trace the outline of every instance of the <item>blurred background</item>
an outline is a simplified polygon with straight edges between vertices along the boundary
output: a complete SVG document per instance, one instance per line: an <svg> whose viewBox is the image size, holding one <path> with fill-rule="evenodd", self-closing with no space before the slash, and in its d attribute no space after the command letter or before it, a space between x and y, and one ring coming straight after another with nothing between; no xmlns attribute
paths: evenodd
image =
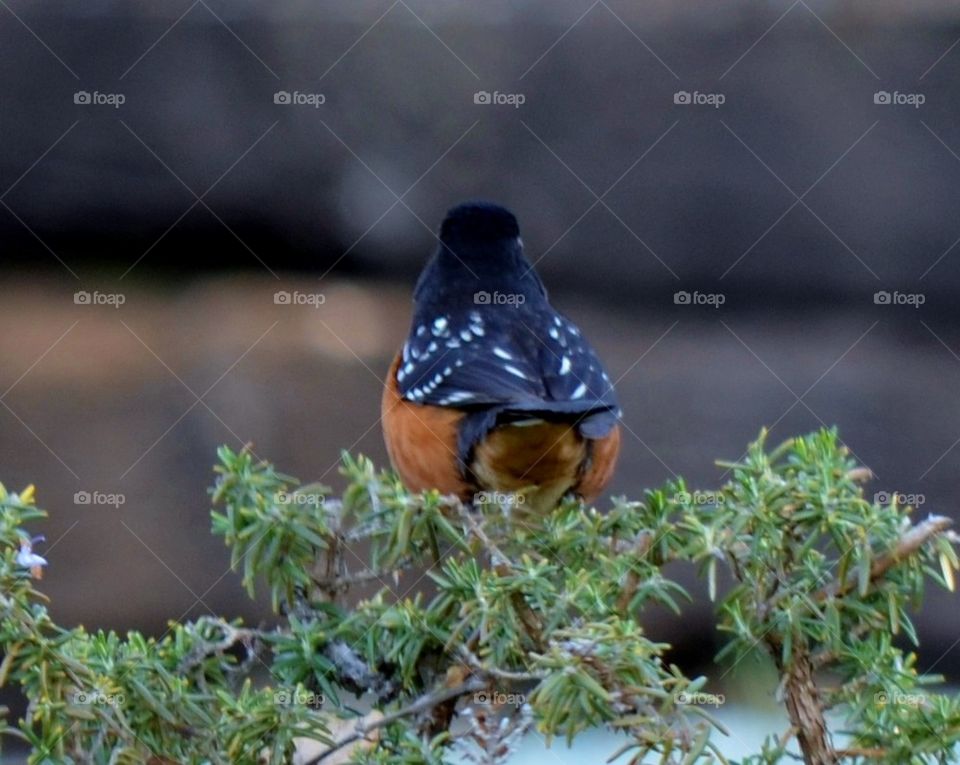
<svg viewBox="0 0 960 765"><path fill-rule="evenodd" d="M491 198L517 213L527 249L560 309L578 321L608 364L625 409L626 444L611 493L633 496L678 474L706 489L722 481L715 458L735 459L765 425L776 440L832 424L876 478L868 490L912 494L920 509L959 517L960 387L960 100L960 8L940 0L666 2L354 0L350 2L89 2L56 5L0 0L0 479L12 489L36 482L40 504L52 512L38 550L51 560L44 584L56 618L67 625L162 632L168 621L210 613L269 619L267 604L245 599L221 543L210 536L207 492L217 445L249 443L286 473L340 487L339 450L362 452L386 465L378 418L383 374L408 328L411 290L446 208L466 199ZM700 586L678 571L699 598L679 619L665 615L648 625L690 670L708 665L719 644ZM960 609L949 595L931 590L920 624L923 668L960 675Z"/></svg>

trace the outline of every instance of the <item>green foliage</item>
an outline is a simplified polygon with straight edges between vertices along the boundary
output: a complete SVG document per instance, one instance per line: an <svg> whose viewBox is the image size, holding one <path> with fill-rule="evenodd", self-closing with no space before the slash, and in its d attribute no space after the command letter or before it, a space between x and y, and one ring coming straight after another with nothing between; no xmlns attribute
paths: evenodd
<svg viewBox="0 0 960 765"><path fill-rule="evenodd" d="M927 693L921 686L939 682L939 676L921 677L915 667L915 656L894 646L892 638L902 632L916 645L917 637L908 609L919 605L927 577L953 591L957 557L949 536L935 534L936 518L912 528L909 508L898 503L894 494L888 504L866 501L860 483L866 477L832 431L825 430L766 452L763 438L751 446L742 462L725 465L734 475L719 494L708 525L697 528L690 549L692 558L712 564L719 550L729 562L737 583L720 603L720 627L734 636L722 653L744 658L764 643L780 669L791 670L800 660L832 677L819 691L822 707L846 717L849 752L873 752L864 762L914 763L955 761L960 734L960 699Z"/></svg>
<svg viewBox="0 0 960 765"><path fill-rule="evenodd" d="M319 511L329 490L320 485L293 491L297 479L277 473L272 465L255 462L248 451L236 453L225 446L218 450L220 464L213 469L220 477L212 493L214 503L225 507L225 513L212 512L213 533L224 537L231 550L231 568L242 571L242 582L249 595L253 597L256 574L263 575L270 587L274 609L278 608L281 601L291 601L297 589L308 585L310 569L319 550L325 550L330 532L324 513Z"/></svg>
<svg viewBox="0 0 960 765"><path fill-rule="evenodd" d="M32 746L31 763L144 763L152 756L162 756L172 762L249 763L261 761L278 764L290 761L296 735L327 741L324 721L304 706L277 704L275 688L254 686L243 675L247 671L227 649L246 636L236 625L208 618L186 625L174 625L158 640L131 631L124 639L112 632L89 634L81 628L66 630L53 623L28 570L17 561L17 553L28 539L22 525L46 516L33 505L33 488L15 495L0 487L0 643L4 651L0 682L18 682L30 703L17 728L7 728L4 732L24 739Z"/></svg>
<svg viewBox="0 0 960 765"><path fill-rule="evenodd" d="M720 659L749 662L761 648L777 665L790 719L842 721L843 739L802 726L768 742L748 763L771 765L801 753L806 762L817 763L820 746L837 762L948 763L960 738L960 700L927 692L913 655L895 646L890 636L917 637L909 615L928 579L952 589L957 558L945 518L911 524L908 507L867 501L860 484L866 477L832 431L822 431L767 451L763 435L737 463L724 464L730 479L714 493L690 491L681 480L647 493L642 503L616 499L605 513L569 500L543 516L525 512L521 496L469 507L434 492L414 495L364 458L343 457L346 488L339 499L323 486L303 486L246 452L220 448L211 526L230 548L232 566L251 595L265 583L278 620L263 630L209 617L171 627L160 639L61 629L50 620L27 566L25 525L42 519L29 489L17 495L0 490L0 683L17 682L30 702L26 716L6 732L30 742L33 762L138 762L281 763L306 750L306 738L350 752L356 761L385 765L450 762L455 753L474 763L500 763L529 726L569 741L585 729L602 725L621 733L631 762L722 763L721 728L698 700L710 697L707 678L688 678L665 658L670 646L650 640L642 626L645 611L660 606L680 612L688 596L664 571L677 560L698 565L718 608L719 628L730 636Z"/></svg>

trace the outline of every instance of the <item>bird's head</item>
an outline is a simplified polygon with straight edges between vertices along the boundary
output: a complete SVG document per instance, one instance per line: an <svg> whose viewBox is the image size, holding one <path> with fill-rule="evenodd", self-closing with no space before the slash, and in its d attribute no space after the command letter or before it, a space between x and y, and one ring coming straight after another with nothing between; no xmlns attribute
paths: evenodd
<svg viewBox="0 0 960 765"><path fill-rule="evenodd" d="M519 236L519 227L515 216L505 208L492 203L479 201L464 203L449 210L441 226L440 240L449 246L499 242L513 240Z"/></svg>
<svg viewBox="0 0 960 765"><path fill-rule="evenodd" d="M437 250L420 277L415 294L417 301L429 300L431 295L453 297L482 290L524 294L528 298L545 297L545 289L523 253L523 245L517 220L508 209L490 202L476 201L461 204L449 210L441 225Z"/></svg>

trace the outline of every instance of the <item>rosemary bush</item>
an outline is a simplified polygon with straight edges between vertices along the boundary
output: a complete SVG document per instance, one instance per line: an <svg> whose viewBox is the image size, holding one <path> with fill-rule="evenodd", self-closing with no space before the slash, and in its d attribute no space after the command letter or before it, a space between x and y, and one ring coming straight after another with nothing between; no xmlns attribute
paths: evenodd
<svg viewBox="0 0 960 765"><path fill-rule="evenodd" d="M18 683L29 703L24 717L4 731L29 743L32 763L383 763L503 763L527 730L569 741L586 729L602 725L619 733L620 753L633 763L723 763L723 729L697 700L710 697L707 677L690 678L665 658L670 646L650 640L641 626L645 610L662 605L679 612L688 595L663 572L668 562L694 562L706 578L721 630L730 635L720 658L733 661L764 651L774 661L791 726L745 762L756 765L799 759L809 764L954 762L960 734L960 700L927 690L938 678L920 677L913 655L893 643L897 634L917 643L909 611L919 603L927 578L952 590L958 561L949 519L933 516L913 524L908 506L870 502L861 487L870 474L856 465L833 431L824 430L768 450L763 434L729 470L730 480L708 495L675 481L635 502L618 499L604 512L567 500L546 516L531 515L514 496L487 495L470 507L434 492L415 496L365 458L342 457L346 488L339 500L323 485L301 485L245 451L220 448L213 496L213 532L224 539L248 593L267 586L277 616L272 625L255 629L223 617L172 625L161 639L63 628L52 622L32 571L45 563L32 548L27 530L43 518L30 487L18 494L0 490L0 683ZM718 580L733 583L718 594Z"/></svg>

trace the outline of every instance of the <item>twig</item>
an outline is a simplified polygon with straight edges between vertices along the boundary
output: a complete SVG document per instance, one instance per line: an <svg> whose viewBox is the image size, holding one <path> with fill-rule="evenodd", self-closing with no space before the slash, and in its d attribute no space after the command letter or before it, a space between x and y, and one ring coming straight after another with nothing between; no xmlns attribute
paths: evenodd
<svg viewBox="0 0 960 765"><path fill-rule="evenodd" d="M837 751L837 756L841 758L850 758L857 757L873 759L880 759L888 756L888 752L881 748L864 748L856 747L852 748L842 749Z"/></svg>
<svg viewBox="0 0 960 765"><path fill-rule="evenodd" d="M474 536L478 538L490 557L494 570L501 576L507 576L510 572L511 561L488 536L467 506L457 501L456 508ZM511 595L511 601L528 635L539 649L543 649L543 627L540 619L526 601L521 592L516 592Z"/></svg>
<svg viewBox="0 0 960 765"><path fill-rule="evenodd" d="M338 678L343 685L354 690L359 693L370 692L374 693L378 699L391 696L395 691L394 683L368 664L357 652L354 648L342 640L333 640L325 646L323 653L338 668Z"/></svg>
<svg viewBox="0 0 960 765"><path fill-rule="evenodd" d="M222 630L224 636L218 640L206 640L197 635L199 639L198 645L181 659L177 670L179 674L185 674L202 665L205 660L211 656L218 655L222 656L238 646L242 648L244 654L239 662L241 666L256 657L261 633L253 629L236 627L221 619L206 617L200 617L194 625L198 631L203 625L208 624Z"/></svg>
<svg viewBox="0 0 960 765"><path fill-rule="evenodd" d="M437 706L466 694L478 691L486 687L487 681L479 677L474 677L455 687L442 686L416 700L407 706L367 723L358 722L351 733L336 742L327 750L307 761L304 765L317 765L335 752L352 743L364 738L373 731L387 726L404 718L413 716L432 709Z"/></svg>
<svg viewBox="0 0 960 765"><path fill-rule="evenodd" d="M625 614L640 584L640 577L635 568L631 567L628 572L624 586L617 602L617 609L621 614ZM653 535L649 532L642 532L634 542L628 553L637 559L642 559L650 550L654 541Z"/></svg>
<svg viewBox="0 0 960 765"><path fill-rule="evenodd" d="M316 594L327 603L338 604L346 590L340 579L347 573L343 560L343 542L341 533L343 504L329 504L322 509L326 512L329 529L326 549L318 549L313 567L308 575L315 584Z"/></svg>
<svg viewBox="0 0 960 765"><path fill-rule="evenodd" d="M400 561L388 570L377 570L371 569L319 578L311 574L311 579L319 588L346 588L351 585L376 580L381 580L398 570L405 570L413 567L413 562L407 558Z"/></svg>
<svg viewBox="0 0 960 765"><path fill-rule="evenodd" d="M948 517L931 515L928 519L912 527L902 535L893 550L878 559L872 564L869 577L871 583L880 578L890 569L919 550L927 542L932 538L947 531L954 521ZM821 601L829 598L842 596L857 586L857 576L848 576L844 582L836 583L821 590L815 596L816 600Z"/></svg>
<svg viewBox="0 0 960 765"><path fill-rule="evenodd" d="M491 559L492 564L497 565L509 563L509 559L488 536L476 519L470 509L466 507L463 503L457 502L456 507L459 514L474 535L481 543L486 550Z"/></svg>
<svg viewBox="0 0 960 765"><path fill-rule="evenodd" d="M931 538L938 535L944 535L954 544L960 543L960 539L948 528L952 523L951 519L941 516L931 516L926 521L913 527L902 536L894 550L876 561L871 569L870 578L871 583L878 579L895 565L918 550ZM821 600L846 594L857 584L849 579L844 585L837 584L818 593L814 598ZM825 649L813 655L812 660L815 668L820 669L836 661L839 657L838 651ZM859 637L870 629L865 623L851 633L851 637Z"/></svg>
<svg viewBox="0 0 960 765"><path fill-rule="evenodd" d="M484 666L477 655L464 645L458 649L461 656L469 667L474 673L508 681L521 682L541 681L548 673L520 672L510 671L497 668Z"/></svg>

